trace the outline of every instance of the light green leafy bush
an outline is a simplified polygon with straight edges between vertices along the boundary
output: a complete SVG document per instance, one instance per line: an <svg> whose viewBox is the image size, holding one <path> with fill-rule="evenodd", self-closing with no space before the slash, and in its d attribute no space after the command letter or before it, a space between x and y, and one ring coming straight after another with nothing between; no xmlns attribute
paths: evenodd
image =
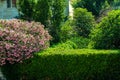
<svg viewBox="0 0 120 80"><path fill-rule="evenodd" d="M114 49L112 48L116 49L120 49L120 31L119 33L120 29L120 10L114 10L110 12L107 17L103 18L102 22L98 24L98 26L94 29L92 30L91 37L91 41L89 45L90 48L105 49Z"/></svg>
<svg viewBox="0 0 120 80"><path fill-rule="evenodd" d="M60 30L60 40L64 42L68 40L76 35L76 33L73 26L72 25L72 20L69 20L65 22L62 26Z"/></svg>
<svg viewBox="0 0 120 80"><path fill-rule="evenodd" d="M76 46L77 49L88 48L89 40L88 38L80 37L74 37L69 40L75 43L77 47Z"/></svg>
<svg viewBox="0 0 120 80"><path fill-rule="evenodd" d="M56 50L63 49L73 49L77 48L77 45L73 42L69 40L63 43L59 43L59 44L53 46L53 48L58 49Z"/></svg>

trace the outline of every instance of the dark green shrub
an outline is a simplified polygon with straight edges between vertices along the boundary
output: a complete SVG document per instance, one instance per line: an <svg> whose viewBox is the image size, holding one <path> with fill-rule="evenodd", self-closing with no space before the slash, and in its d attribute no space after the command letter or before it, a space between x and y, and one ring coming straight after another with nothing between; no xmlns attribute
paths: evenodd
<svg viewBox="0 0 120 80"><path fill-rule="evenodd" d="M11 70L11 73L8 73L11 75L12 79L6 79L9 80L19 80L19 79L24 77L27 80L120 80L120 58L120 51L118 50L89 50L85 49L79 50L69 50L71 49L65 50L55 50L57 51L51 49L51 51L49 50L39 54L34 57L34 58L24 61L24 63L10 66L10 67L7 66L5 72L5 67L2 67L2 71L4 68L4 73L6 72L8 75L7 71L10 70ZM19 78L16 78L17 74L18 75ZM14 74L16 71L16 75ZM12 67L14 68L11 68ZM19 68L16 68L17 67Z"/></svg>
<svg viewBox="0 0 120 80"><path fill-rule="evenodd" d="M49 22L48 21L50 20L51 14L51 8L50 10L51 6L50 8L51 4L51 1L49 0L36 0L35 6L35 8L33 8L35 11L34 16L34 20L37 21L38 21L45 25L45 27L49 28L48 27ZM34 1L35 1L35 0L34 0Z"/></svg>
<svg viewBox="0 0 120 80"><path fill-rule="evenodd" d="M53 1L52 6L52 11L51 24L52 24L50 28L50 33L53 37L52 43L53 42L54 43L58 43L60 40L60 34L59 36L60 33L61 25L64 21L65 15L64 16L65 12L64 14L65 8L65 2L67 1L63 0L53 0L52 3Z"/></svg>
<svg viewBox="0 0 120 80"><path fill-rule="evenodd" d="M88 12L86 9L80 8L76 8L74 12L73 21L74 19L73 25L75 26L75 30L76 30L79 36L88 37L89 34L92 28L94 27L95 23L94 18L92 14L93 13Z"/></svg>
<svg viewBox="0 0 120 80"><path fill-rule="evenodd" d="M33 19L35 14L34 15L35 11L34 9L35 7L35 1L33 0L21 0L17 1L17 2L19 6L18 8L21 18L28 20L32 20Z"/></svg>
<svg viewBox="0 0 120 80"><path fill-rule="evenodd" d="M120 9L120 1L118 0L114 0L114 4L113 2L112 7L114 9Z"/></svg>
<svg viewBox="0 0 120 80"><path fill-rule="evenodd" d="M51 12L50 7L51 9L50 5L51 7L51 1L47 0L19 0L18 3L19 7L18 8L21 18L25 19L26 20L33 20L38 21L45 25L45 27L49 26L47 25L48 21L49 20L51 16Z"/></svg>
<svg viewBox="0 0 120 80"><path fill-rule="evenodd" d="M111 5L115 0L73 0L73 4L72 2L74 8L81 8L79 7L84 8L85 8L89 11L93 13L92 14L96 16L96 17L99 16L99 15L101 11L101 10L109 8Z"/></svg>
<svg viewBox="0 0 120 80"><path fill-rule="evenodd" d="M120 29L120 10L114 10L110 12L107 17L103 18L102 22L92 31L91 36L91 41L89 45L89 47L93 48L102 49L109 49L113 48L120 49L120 31L119 33Z"/></svg>
<svg viewBox="0 0 120 80"><path fill-rule="evenodd" d="M4 77L8 80L20 80L20 79L22 75L21 76L21 71L19 65L17 64L5 64L7 65L3 65L1 68L3 69L1 70L4 75ZM14 75L14 76L13 77L13 75Z"/></svg>

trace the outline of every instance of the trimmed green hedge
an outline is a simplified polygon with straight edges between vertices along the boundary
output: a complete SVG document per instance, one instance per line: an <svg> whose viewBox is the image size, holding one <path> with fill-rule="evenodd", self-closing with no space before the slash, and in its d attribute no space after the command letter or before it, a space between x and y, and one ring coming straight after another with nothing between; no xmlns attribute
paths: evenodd
<svg viewBox="0 0 120 80"><path fill-rule="evenodd" d="M53 48L45 51L36 55L35 56L34 58L27 60L23 63L21 64L10 65L9 68L7 64L7 66L3 66L2 69L4 73L5 74L6 74L9 79L7 80L19 80L19 78L26 78L26 80L120 80L120 50L91 50L87 49L69 50L71 49L66 50L62 49L63 50L57 50L54 48ZM17 75L16 74L16 72L18 72ZM18 77L13 77L16 76L17 76ZM8 69L10 70L5 70ZM15 76L14 74L15 72ZM7 72L8 71L10 72ZM11 74L13 75L10 75Z"/></svg>

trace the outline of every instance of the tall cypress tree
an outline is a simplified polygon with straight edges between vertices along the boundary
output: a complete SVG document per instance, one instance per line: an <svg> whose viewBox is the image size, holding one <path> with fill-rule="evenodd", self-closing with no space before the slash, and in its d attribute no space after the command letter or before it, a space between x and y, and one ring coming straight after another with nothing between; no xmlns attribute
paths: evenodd
<svg viewBox="0 0 120 80"><path fill-rule="evenodd" d="M19 11L21 16L25 19L29 20L33 19L33 15L34 11L33 9L35 6L34 7L35 4L33 0L19 0L18 3L19 7L18 5L18 9Z"/></svg>
<svg viewBox="0 0 120 80"><path fill-rule="evenodd" d="M37 0L35 7L36 7L35 10L35 15L34 16L35 20L40 22L46 26L47 26L47 23L51 16L51 9L50 11L51 1L49 0Z"/></svg>
<svg viewBox="0 0 120 80"><path fill-rule="evenodd" d="M52 37L53 35L53 42L55 42L55 43L60 41L59 38L60 40L59 34L61 25L64 20L65 15L64 17L65 13L64 15L65 7L65 1L63 0L53 0L52 3L52 11L51 24L52 22L51 32L50 30Z"/></svg>

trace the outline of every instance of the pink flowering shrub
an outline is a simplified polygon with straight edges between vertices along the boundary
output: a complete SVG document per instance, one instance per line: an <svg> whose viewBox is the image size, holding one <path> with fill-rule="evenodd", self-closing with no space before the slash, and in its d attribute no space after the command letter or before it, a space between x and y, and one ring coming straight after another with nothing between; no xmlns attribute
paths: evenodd
<svg viewBox="0 0 120 80"><path fill-rule="evenodd" d="M31 57L32 57L32 54L36 52L40 51L48 47L49 45L49 41L51 37L48 33L49 32L44 29L44 26L37 22L30 22L18 20L14 19L15 20L0 20L0 65L4 65L4 64L8 63L12 64L18 62L22 62L22 61Z"/></svg>

